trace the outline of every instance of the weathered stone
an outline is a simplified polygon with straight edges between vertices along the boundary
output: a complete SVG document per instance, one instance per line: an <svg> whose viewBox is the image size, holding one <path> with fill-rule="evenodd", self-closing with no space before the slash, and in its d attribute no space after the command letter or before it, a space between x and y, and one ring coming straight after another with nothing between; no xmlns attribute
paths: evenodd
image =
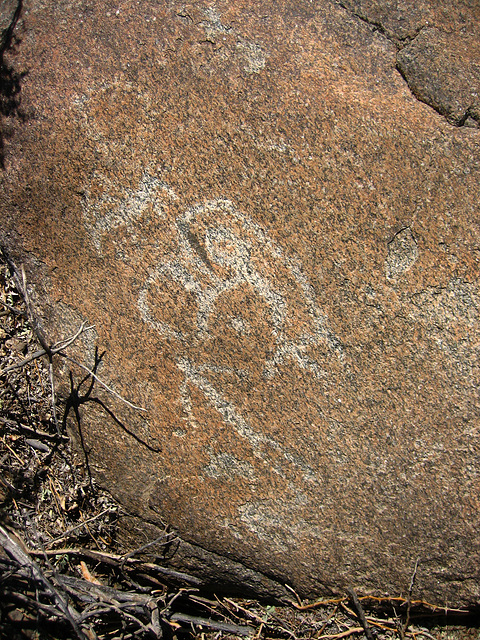
<svg viewBox="0 0 480 640"><path fill-rule="evenodd" d="M458 34L473 33L478 30L478 20L480 16L480 6L476 1L466 0L460 0L453 2L446 0L340 0L340 4L373 27L380 29L383 34L396 43L398 47L402 47L416 37L424 28L435 27L447 33L457 32Z"/></svg>
<svg viewBox="0 0 480 640"><path fill-rule="evenodd" d="M396 68L398 45L345 9L330 1L237 2L67 2L26 2L17 30L22 44L9 54L9 63L24 76L21 95L27 121L10 120L1 195L3 244L16 262L25 262L36 310L51 341L75 332L82 320L96 327L71 346L74 357L92 367L96 346L105 353L97 372L106 383L148 412L134 411L96 385L81 404L81 431L91 470L154 535L165 522L185 541L165 559L174 569L277 596L286 582L306 596L353 587L375 593L405 594L418 557L417 596L445 605L480 606L479 427L479 130L455 127L413 96ZM62 361L57 372L67 389L69 363Z"/></svg>
<svg viewBox="0 0 480 640"><path fill-rule="evenodd" d="M480 74L478 62L480 58L480 5L467 0L453 3L442 0L424 0L420 2L409 0L404 2L368 0L342 0L341 4L372 26L379 29L398 47L397 66L415 96L436 110L457 126L468 125L477 127L480 122Z"/></svg>
<svg viewBox="0 0 480 640"><path fill-rule="evenodd" d="M428 104L444 115L455 125L463 125L469 116L480 123L480 68L478 64L480 57L480 32L467 36L456 33L446 33L434 28L426 28L407 46L397 54L397 64L413 92L419 99Z"/></svg>

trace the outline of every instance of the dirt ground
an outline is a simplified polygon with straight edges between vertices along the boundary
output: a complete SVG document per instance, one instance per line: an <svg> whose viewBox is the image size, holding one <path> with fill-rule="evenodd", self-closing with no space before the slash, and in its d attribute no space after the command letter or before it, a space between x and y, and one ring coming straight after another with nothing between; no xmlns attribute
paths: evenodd
<svg viewBox="0 0 480 640"><path fill-rule="evenodd" d="M480 637L479 621L468 612L443 610L415 599L414 580L410 593L398 598L374 599L350 592L341 597L319 602L303 602L293 592L291 603L275 603L223 596L193 588L182 576L164 568L152 545L125 553L117 543L118 521L123 509L90 478L81 455L73 451L63 423L65 405L55 395L51 363L68 351L68 346L44 344L51 356L41 346L26 300L21 268L8 263L6 256L0 254L0 638L45 640L63 638L89 640L145 638L224 640L238 638L296 638L339 640L346 637L385 640L475 640ZM75 377L89 383L89 375L75 370Z"/></svg>

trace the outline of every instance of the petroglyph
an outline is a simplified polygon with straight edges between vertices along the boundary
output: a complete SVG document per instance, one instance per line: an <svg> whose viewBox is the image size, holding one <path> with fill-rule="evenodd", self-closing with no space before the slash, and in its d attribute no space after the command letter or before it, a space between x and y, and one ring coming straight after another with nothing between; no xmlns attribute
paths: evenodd
<svg viewBox="0 0 480 640"><path fill-rule="evenodd" d="M186 383L191 382L203 393L210 403L220 414L223 418L224 422L234 427L238 434L249 441L254 451L257 452L260 444L267 443L273 447L278 449L278 445L274 440L254 431L235 406L234 404L225 399L221 393L210 383L206 377L202 375L202 372L208 370L215 372L215 368L206 366L200 367L196 367L185 358L181 358L177 364L178 368L182 371L185 377L185 382L181 388L181 394L183 406L188 415L192 416L192 407L191 400Z"/></svg>
<svg viewBox="0 0 480 640"><path fill-rule="evenodd" d="M207 476L216 479L227 479L235 481L238 477L253 481L255 477L254 467L249 463L240 459L229 453L221 453L215 454L211 448L209 451L210 459L210 463L202 469Z"/></svg>
<svg viewBox="0 0 480 640"><path fill-rule="evenodd" d="M163 216L163 203L165 198L175 200L177 196L165 183L145 171L136 190L128 189L120 196L115 185L104 175L98 172L93 175L89 188L85 190L82 204L84 224L91 237L97 253L102 256L102 236L117 227L130 225L147 213L149 209L157 216ZM93 193L98 190L101 194L99 198L94 198Z"/></svg>
<svg viewBox="0 0 480 640"><path fill-rule="evenodd" d="M193 338L200 341L207 339L210 330L211 318L219 301L242 286L248 286L263 303L276 344L274 355L265 361L264 375L273 376L278 365L290 358L302 368L322 377L325 373L319 362L305 353L310 346L325 345L341 359L343 352L341 345L329 328L327 319L318 306L313 288L302 272L301 264L286 258L259 226L238 211L230 201L221 199L192 207L176 220L179 254L177 259L161 261L147 280L139 296L138 305L143 320L152 326L163 336L173 337L188 345ZM158 309L153 309L149 301L149 292L153 284L167 279L178 285L193 299L196 310L196 325L192 335L181 330L175 322L161 321ZM230 322L240 334L249 326L248 320L237 315L230 318ZM297 303L296 308L288 308L287 295L292 295Z"/></svg>
<svg viewBox="0 0 480 640"><path fill-rule="evenodd" d="M328 362L330 358L342 363L344 356L343 349L317 302L315 291L305 274L301 262L285 254L272 240L262 227L240 212L229 199L215 199L189 208L169 222L165 212L167 205L174 203L177 211L182 209L177 195L169 185L145 170L136 189L122 191L100 172L95 173L83 200L84 225L99 256L106 236L112 239L112 231L123 227L128 233L123 241L136 246L136 261L142 260L142 252L135 240L138 226L153 218L162 218L169 249L160 250L155 267L151 269L138 294L137 304L142 320L156 331L160 339L177 341L176 366L183 378L178 391L186 427L195 431L198 427L192 391L195 387L232 430L248 442L255 458L263 460L267 449L273 453L276 461L271 461L272 470L285 478L286 466L297 466L290 453L282 448L274 438L262 432L261 425L254 425L225 387L225 380L231 380L233 385L266 385L287 368L294 366L318 380L328 378ZM222 339L228 333L230 341L219 359L212 360L210 346L214 340ZM182 428L176 430L184 437L188 433ZM310 476L310 471L302 468L302 472Z"/></svg>
<svg viewBox="0 0 480 640"><path fill-rule="evenodd" d="M143 321L155 329L161 338L178 340L183 355L175 363L185 378L180 388L180 398L186 419L192 428L197 428L190 388L196 387L227 424L250 443L255 457L262 458L266 445L290 461L277 442L252 426L235 403L227 397L221 385L226 376L240 382L252 378L266 381L278 375L279 368L286 363L296 366L320 380L328 376L327 365L315 352L326 352L341 362L345 356L342 347L317 303L314 289L303 272L301 263L285 256L260 226L244 215L227 199L218 199L186 209L174 222L178 249L173 256L165 257L150 274L139 294L138 307ZM216 331L222 333L221 326L229 328L233 335L232 354L225 354L227 365L216 362L196 362L192 355L193 348L203 344L202 357L208 357L208 345ZM254 358L241 359L245 335L250 339L257 334L258 344ZM254 314L249 314L249 303L254 309ZM282 476L283 470L275 468Z"/></svg>
<svg viewBox="0 0 480 640"><path fill-rule="evenodd" d="M419 254L417 243L409 227L407 227L398 232L388 244L388 255L385 262L385 271L387 280L395 280L400 277L411 268L417 259Z"/></svg>
<svg viewBox="0 0 480 640"><path fill-rule="evenodd" d="M242 36L237 36L235 46L237 54L241 60L244 71L248 74L257 74L261 72L266 65L267 55L264 49L261 45L256 42L251 41ZM227 34L234 33L233 27L222 23L220 15L215 7L210 7L203 11L205 18L200 24L204 30L206 39L213 44L216 44L218 38L222 36L223 40Z"/></svg>

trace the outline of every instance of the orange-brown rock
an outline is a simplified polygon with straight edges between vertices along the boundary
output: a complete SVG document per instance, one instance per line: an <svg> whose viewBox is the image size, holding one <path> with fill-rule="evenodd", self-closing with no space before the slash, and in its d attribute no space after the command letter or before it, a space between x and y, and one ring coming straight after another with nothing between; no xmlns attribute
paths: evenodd
<svg viewBox="0 0 480 640"><path fill-rule="evenodd" d="M83 321L96 326L74 344L69 352L88 367L94 366L96 345L104 354L97 371L104 382L147 412L135 411L96 385L80 405L82 435L91 471L151 533L167 523L182 541L165 558L175 568L227 586L280 595L285 583L307 596L351 587L376 594L406 594L417 558L416 596L444 605L480 606L479 423L479 136L474 53L479 17L467 2L447 17L447 4L416 1L412 14L374 2L299 1L203 0L196 2L26 0L5 62L21 80L21 110L5 117L1 242L15 261L25 263L35 309L51 342L72 334ZM459 79L453 51L467 47L465 79ZM440 50L454 66L437 69L430 45ZM71 363L62 361L57 372L67 390L68 373Z"/></svg>

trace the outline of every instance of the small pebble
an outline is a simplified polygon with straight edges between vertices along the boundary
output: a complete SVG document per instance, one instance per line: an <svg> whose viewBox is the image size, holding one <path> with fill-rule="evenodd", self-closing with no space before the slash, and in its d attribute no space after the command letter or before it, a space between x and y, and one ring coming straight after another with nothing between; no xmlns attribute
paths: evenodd
<svg viewBox="0 0 480 640"><path fill-rule="evenodd" d="M48 453L50 452L50 448L46 445L40 441L35 439L26 439L25 442L32 447L38 450L43 452Z"/></svg>
<svg viewBox="0 0 480 640"><path fill-rule="evenodd" d="M17 338L11 338L5 342L5 345L10 349L18 352L19 353L24 353L27 349L28 345L26 341L15 339Z"/></svg>

